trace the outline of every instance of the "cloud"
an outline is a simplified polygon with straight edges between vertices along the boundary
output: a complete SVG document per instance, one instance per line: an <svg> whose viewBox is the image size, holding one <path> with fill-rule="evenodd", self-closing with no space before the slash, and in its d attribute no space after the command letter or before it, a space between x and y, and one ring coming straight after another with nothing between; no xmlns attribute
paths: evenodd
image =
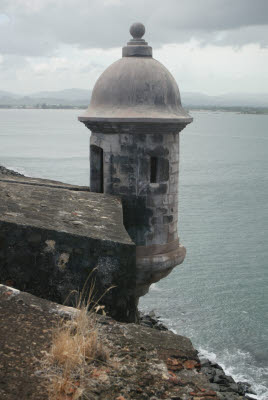
<svg viewBox="0 0 268 400"><path fill-rule="evenodd" d="M130 38L129 27L134 21L142 21L146 27L145 39L153 46L154 56L166 65L174 75L183 91L197 91L213 94L231 91L268 92L267 72L265 68L268 64L268 0L112 0L0 0L0 73L1 89L27 94L39 90L58 90L71 87L92 88L97 78L106 67L121 56L121 49Z"/></svg>
<svg viewBox="0 0 268 400"><path fill-rule="evenodd" d="M147 29L146 38L156 47L169 43L181 43L186 42L192 38L196 38L204 45L217 42L218 45L227 45L240 46L244 44L254 42L264 46L268 44L267 26L268 22L268 0L165 0L78 0L24 0L2 1L0 11L0 53L36 56L54 56L61 45L72 45L84 48L105 48L123 46L129 38L128 29L132 22L139 20L145 23Z"/></svg>
<svg viewBox="0 0 268 400"><path fill-rule="evenodd" d="M171 72L177 81L182 92L198 92L213 95L228 93L268 93L268 81L266 72L268 63L268 49L265 49L256 44L250 44L237 48L230 46L222 46L208 45L202 48L197 41L193 40L187 43L169 45L165 45L161 48L155 51L155 57L163 63Z"/></svg>
<svg viewBox="0 0 268 400"><path fill-rule="evenodd" d="M268 62L268 49L263 48L256 44L250 44L237 48L230 46L217 46L213 44L202 47L198 41L193 39L186 43L164 45L154 51L154 57L165 65L174 76L182 92L199 92L214 95L228 92L263 93L268 92L267 66ZM0 64L1 90L13 91L23 94L28 94L44 90L60 90L74 87L88 89L92 89L99 76L111 63L120 58L121 54L121 48L107 49L82 49L67 45L61 48L57 55L52 57L21 57L10 55L0 56Z"/></svg>
<svg viewBox="0 0 268 400"><path fill-rule="evenodd" d="M57 55L49 57L42 56L34 57L29 56L25 57L7 54L0 56L0 77L1 85L0 90L11 91L20 94L30 94L37 91L48 90L58 90L75 87L89 89L93 86L99 76L107 66L120 57L121 53L121 48L104 50L100 49L80 49L70 46L62 46Z"/></svg>

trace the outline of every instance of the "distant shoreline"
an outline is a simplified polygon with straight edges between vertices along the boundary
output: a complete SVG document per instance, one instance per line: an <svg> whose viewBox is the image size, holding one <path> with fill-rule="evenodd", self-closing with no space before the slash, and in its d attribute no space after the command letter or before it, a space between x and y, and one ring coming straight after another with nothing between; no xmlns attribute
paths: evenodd
<svg viewBox="0 0 268 400"><path fill-rule="evenodd" d="M184 109L185 108L189 111L208 111L219 112L217 111L226 112L234 112L243 114L268 115L268 107L254 107L232 106L221 106L223 107L217 106L190 106L184 105ZM80 109L87 109L88 105L79 105L81 106L73 105L60 105L38 104L33 106L19 105L0 105L0 109L54 109L59 110Z"/></svg>

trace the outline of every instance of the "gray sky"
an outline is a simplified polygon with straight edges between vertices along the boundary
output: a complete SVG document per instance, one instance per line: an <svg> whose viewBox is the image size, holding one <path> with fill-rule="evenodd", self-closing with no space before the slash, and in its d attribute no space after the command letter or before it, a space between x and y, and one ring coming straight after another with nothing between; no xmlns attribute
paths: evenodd
<svg viewBox="0 0 268 400"><path fill-rule="evenodd" d="M268 0L103 0L0 0L0 89L24 94L44 90L58 90L75 87L80 88L92 88L99 74L111 63L121 57L121 48L129 39L129 26L136 21L142 21L146 27L145 38L154 49L154 57L167 66L174 75L182 91L201 92L214 95L231 92L268 93Z"/></svg>

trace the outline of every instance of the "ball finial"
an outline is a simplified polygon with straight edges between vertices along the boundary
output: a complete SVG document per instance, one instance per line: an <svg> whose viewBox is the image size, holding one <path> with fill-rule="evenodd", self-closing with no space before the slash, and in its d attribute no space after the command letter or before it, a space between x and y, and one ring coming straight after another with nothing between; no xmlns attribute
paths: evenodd
<svg viewBox="0 0 268 400"><path fill-rule="evenodd" d="M138 23L133 23L130 28L130 33L135 40L139 39L143 38L142 37L145 33L145 27L142 23L136 22Z"/></svg>

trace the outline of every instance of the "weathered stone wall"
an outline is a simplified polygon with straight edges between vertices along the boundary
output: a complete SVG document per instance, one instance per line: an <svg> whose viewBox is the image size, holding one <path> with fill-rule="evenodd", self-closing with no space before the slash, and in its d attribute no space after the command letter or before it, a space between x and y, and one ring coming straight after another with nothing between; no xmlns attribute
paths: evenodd
<svg viewBox="0 0 268 400"><path fill-rule="evenodd" d="M119 320L134 321L136 309L135 302L135 278L136 274L135 257L135 247L129 238L122 222L122 210L120 200L112 196L102 195L82 191L31 185L0 180L0 283L6 283L19 289L24 290L41 297L61 303L74 304L78 297L73 292L81 291L86 283L85 296L90 286L95 281L95 301L104 294L108 288L115 286L101 299L110 315Z"/></svg>
<svg viewBox="0 0 268 400"><path fill-rule="evenodd" d="M156 244L165 244L178 238L177 226L178 222L178 187L179 165L179 133L150 133L142 134L128 133L111 134L92 133L90 143L103 149L103 174L104 178L103 185L104 192L122 196L124 211L124 224L132 240L139 246L148 246ZM150 183L150 158L155 156L158 160L160 172L159 183ZM93 189L95 185L94 177L91 173L91 184Z"/></svg>

